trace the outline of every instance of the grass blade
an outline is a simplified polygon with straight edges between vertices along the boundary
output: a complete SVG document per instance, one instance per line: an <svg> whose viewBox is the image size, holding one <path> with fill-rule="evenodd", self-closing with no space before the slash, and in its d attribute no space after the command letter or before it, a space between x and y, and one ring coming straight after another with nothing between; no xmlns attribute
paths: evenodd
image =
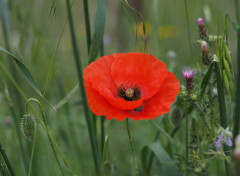
<svg viewBox="0 0 240 176"><path fill-rule="evenodd" d="M102 42L105 28L106 18L106 5L105 0L97 0L97 6L95 18L95 27L93 36L93 40L91 46L89 56L89 63L93 62L95 60L99 53L101 49Z"/></svg>
<svg viewBox="0 0 240 176"><path fill-rule="evenodd" d="M56 111L57 110L60 108L70 100L77 91L79 87L79 82L64 98L58 103L54 106Z"/></svg>
<svg viewBox="0 0 240 176"><path fill-rule="evenodd" d="M43 98L45 102L51 106L53 108L54 108L43 96L39 88L33 78L31 74L23 62L18 58L10 52L0 46L0 51L2 51L6 54L12 57L9 58L12 58L15 63L16 63L18 67L21 71L27 80L29 84L39 96Z"/></svg>

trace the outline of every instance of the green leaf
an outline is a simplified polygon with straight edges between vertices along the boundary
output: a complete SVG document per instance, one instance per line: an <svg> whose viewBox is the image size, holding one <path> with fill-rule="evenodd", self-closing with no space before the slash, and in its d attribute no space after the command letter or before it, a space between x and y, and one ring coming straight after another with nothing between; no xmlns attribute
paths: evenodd
<svg viewBox="0 0 240 176"><path fill-rule="evenodd" d="M11 56L11 57L17 65L24 75L31 86L42 98L42 95L38 87L30 73L24 63L14 55L6 50L0 46L0 51L2 51L7 54Z"/></svg>
<svg viewBox="0 0 240 176"><path fill-rule="evenodd" d="M56 111L57 110L60 108L69 101L78 90L79 86L80 86L78 82L78 84L63 98L59 103L58 103L54 106Z"/></svg>
<svg viewBox="0 0 240 176"><path fill-rule="evenodd" d="M173 143L171 136L160 127L155 121L151 120L149 121L156 127L158 131L166 136L171 143Z"/></svg>
<svg viewBox="0 0 240 176"><path fill-rule="evenodd" d="M11 53L5 49L0 46L0 51L3 51L4 53L10 55L8 56L12 56L8 58L12 58L13 60L21 71L27 80L29 84L39 96L43 98L45 102L51 106L51 107L55 109L43 96L39 88L34 80L32 76L25 65L21 60Z"/></svg>
<svg viewBox="0 0 240 176"><path fill-rule="evenodd" d="M89 63L93 62L96 58L101 49L102 42L105 28L106 18L106 5L105 0L97 0L97 6L95 18L95 26L94 30L93 41L92 40L89 56Z"/></svg>
<svg viewBox="0 0 240 176"><path fill-rule="evenodd" d="M0 14L2 17L3 22L6 24L6 27L9 32L10 32L11 28L11 26L9 18L7 11L7 5L2 1L4 0L0 0Z"/></svg>
<svg viewBox="0 0 240 176"><path fill-rule="evenodd" d="M158 142L156 142L144 147L141 154L143 167L146 169L147 167L146 161L148 160L146 158L147 150L150 150L154 155L159 163L158 165L159 173L162 176L181 176L182 174L179 169L176 162L174 161L162 147Z"/></svg>

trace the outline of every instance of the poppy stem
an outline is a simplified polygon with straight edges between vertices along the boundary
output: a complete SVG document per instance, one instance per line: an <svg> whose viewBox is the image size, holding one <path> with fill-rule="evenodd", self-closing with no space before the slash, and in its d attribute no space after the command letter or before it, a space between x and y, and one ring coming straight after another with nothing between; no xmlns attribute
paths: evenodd
<svg viewBox="0 0 240 176"><path fill-rule="evenodd" d="M126 124L129 140L129 141L131 148L132 159L135 169L135 175L138 176L139 171L138 170L136 159L135 155L135 151L133 145L132 139L129 126L128 119L126 119Z"/></svg>

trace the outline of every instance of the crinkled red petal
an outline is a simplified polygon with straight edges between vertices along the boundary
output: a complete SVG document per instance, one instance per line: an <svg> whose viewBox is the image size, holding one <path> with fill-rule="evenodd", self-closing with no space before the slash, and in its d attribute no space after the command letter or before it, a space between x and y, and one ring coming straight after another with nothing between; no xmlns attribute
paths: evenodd
<svg viewBox="0 0 240 176"><path fill-rule="evenodd" d="M139 99L138 101L126 101L123 99L118 97L117 92L118 88L115 84L112 78L111 73L111 68L112 64L116 58L120 56L120 57L124 55L125 54L112 54L114 55L105 56L90 64L84 71L84 76L83 74L84 80L85 82L89 82L91 87L97 91L101 96L105 98L106 101L116 108L122 110L128 110L133 109L139 107L142 103L143 99Z"/></svg>
<svg viewBox="0 0 240 176"><path fill-rule="evenodd" d="M167 76L163 82L158 92L151 98L147 100L143 101L142 107L142 111L138 112L133 110L131 111L125 111L126 115L125 118L131 118L135 120L148 119L153 119L165 113L169 112L171 104L176 100L176 96L177 96L180 90L180 84L179 82L173 73L169 72L168 72ZM111 115L107 117L108 120L113 119L117 119L116 116Z"/></svg>
<svg viewBox="0 0 240 176"><path fill-rule="evenodd" d="M130 84L136 85L140 87L141 93L141 97L144 99L148 99L152 97L155 93L157 93L161 85L167 74L167 72L166 65L162 62L151 55L142 53L126 53L128 54L120 55L114 55L115 59L112 64L111 69L112 77L117 87L119 87L123 84L124 85L132 85Z"/></svg>

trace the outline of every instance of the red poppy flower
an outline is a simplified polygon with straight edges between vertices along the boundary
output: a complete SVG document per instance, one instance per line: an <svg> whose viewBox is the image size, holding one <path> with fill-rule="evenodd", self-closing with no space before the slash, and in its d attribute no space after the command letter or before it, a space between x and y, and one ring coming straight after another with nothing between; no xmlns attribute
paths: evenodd
<svg viewBox="0 0 240 176"><path fill-rule="evenodd" d="M122 120L125 118L131 118L135 120L148 119L153 119L165 113L169 112L170 106L175 100L177 95L180 90L180 85L174 74L168 71L165 64L151 55L140 53L130 53L124 54L122 53L112 54L113 55L104 56L89 65L84 71L84 75L83 75L88 101L89 106L93 113L97 115L102 115L107 116L107 120L113 119Z"/></svg>

